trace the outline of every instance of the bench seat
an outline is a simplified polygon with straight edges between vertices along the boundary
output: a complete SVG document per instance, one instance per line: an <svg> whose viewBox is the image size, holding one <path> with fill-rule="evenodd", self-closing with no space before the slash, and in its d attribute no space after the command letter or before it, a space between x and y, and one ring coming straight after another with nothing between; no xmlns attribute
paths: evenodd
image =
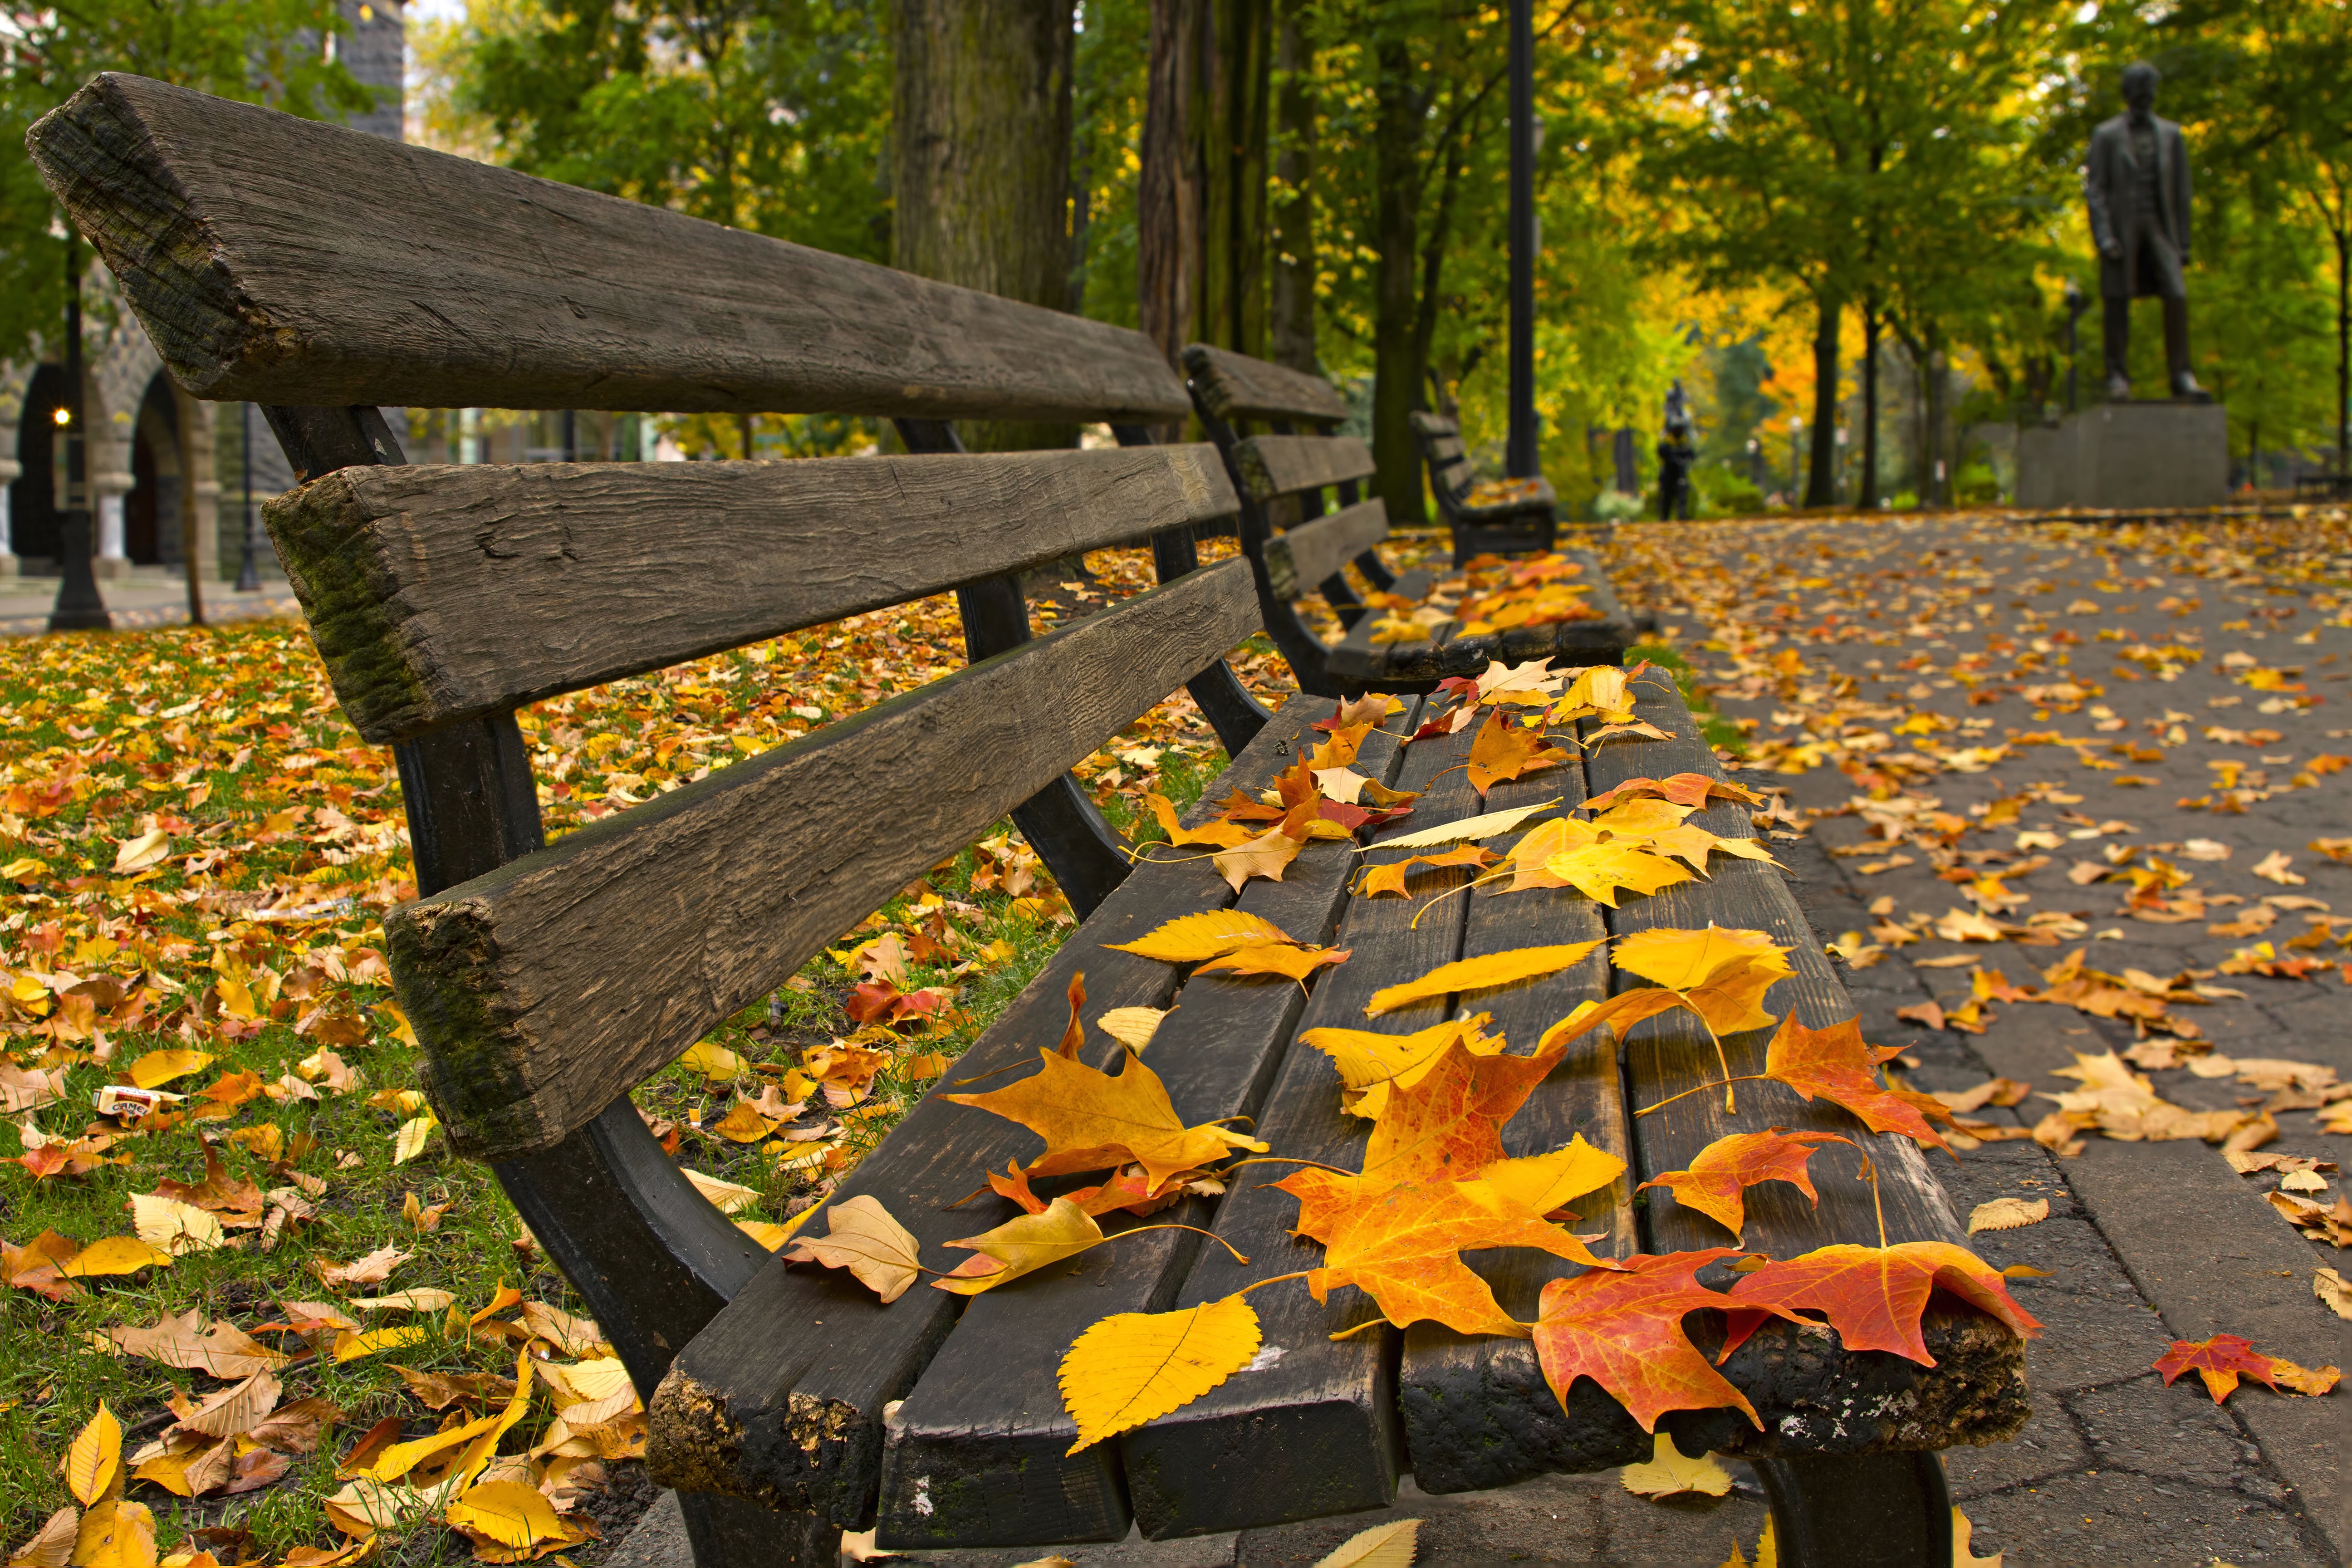
<svg viewBox="0 0 2352 1568"><path fill-rule="evenodd" d="M1411 416L1412 426L1419 442L1442 518L1453 536L1454 563L1460 567L1481 553L1536 554L1556 548L1558 497L1549 480L1539 478L1510 481L1514 492L1504 499L1484 502L1475 500L1476 484L1456 420L1439 415L1416 410Z"/></svg>
<svg viewBox="0 0 2352 1568"><path fill-rule="evenodd" d="M1600 613L1594 619L1547 623L1462 636L1458 621L1448 620L1433 626L1426 637L1375 642L1381 629L1377 615L1362 617L1328 654L1326 668L1344 684L1360 682L1364 689L1395 691L1433 689L1436 682L1450 676L1475 675L1496 658L1510 664L1550 657L1564 666L1617 662L1637 636L1630 616L1617 598L1597 558L1589 550L1574 549L1553 552L1581 569L1574 581L1590 586L1584 601ZM1463 581L1459 573L1430 581L1440 591ZM1402 596L1427 599L1429 588Z"/></svg>

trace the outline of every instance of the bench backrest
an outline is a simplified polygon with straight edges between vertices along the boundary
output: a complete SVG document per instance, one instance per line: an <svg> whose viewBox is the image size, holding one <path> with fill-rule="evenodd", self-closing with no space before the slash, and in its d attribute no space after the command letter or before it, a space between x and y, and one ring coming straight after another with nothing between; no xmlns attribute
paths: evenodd
<svg viewBox="0 0 2352 1568"><path fill-rule="evenodd" d="M1460 498L1475 479L1456 422L1443 416L1417 411L1411 414L1411 423L1428 465L1433 488L1447 498Z"/></svg>
<svg viewBox="0 0 2352 1568"><path fill-rule="evenodd" d="M37 126L28 142L46 178L102 255L177 379L198 395L262 401L291 447L322 454L268 519L342 704L362 734L401 750L424 897L386 922L397 987L426 1050L428 1090L459 1152L511 1161L564 1140L936 861L971 840L1259 626L1248 569L1237 561L1180 576L1123 605L540 847L526 766L500 787L527 820L457 886L436 889L426 850L433 810L470 805L409 766L449 736L512 751L515 706L1234 511L1236 499L1208 447L701 464L406 465L373 404L846 413L896 417L1166 422L1189 406L1183 385L1141 335L367 135L129 77L104 76Z"/></svg>

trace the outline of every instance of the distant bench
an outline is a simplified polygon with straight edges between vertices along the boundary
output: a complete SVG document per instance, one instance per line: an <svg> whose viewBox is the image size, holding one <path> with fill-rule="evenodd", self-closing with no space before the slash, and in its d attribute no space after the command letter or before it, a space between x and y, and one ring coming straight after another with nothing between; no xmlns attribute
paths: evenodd
<svg viewBox="0 0 2352 1568"><path fill-rule="evenodd" d="M1330 704L1301 696L1270 717L1234 685L1223 655L1264 626L1276 536L1260 530L1252 558L1199 567L1192 530L1349 476L1329 459L1238 496L1208 446L961 456L948 418L1105 420L1128 431L1182 416L1185 389L1140 335L138 78L102 76L34 130L33 153L184 384L202 396L259 399L304 482L268 518L346 715L397 756L422 897L386 921L397 988L425 1046L426 1088L457 1152L486 1161L602 1325L649 1407L653 1474L677 1487L703 1566L830 1563L842 1529L878 1525L885 1546L995 1546L1212 1533L1386 1504L1408 1468L1426 1491L1457 1490L1647 1458L1650 1442L1619 1404L1579 1382L1563 1411L1525 1342L1376 1326L1360 1294L1262 1293L1266 1353L1202 1401L1074 1455L1055 1373L1073 1337L1108 1313L1206 1300L1294 1265L1295 1203L1247 1178L1155 1217L1215 1227L1251 1264L1173 1229L1150 1232L970 1300L922 1288L887 1306L843 1273L772 1258L699 1196L635 1112L629 1091L1010 809L1085 921L939 1088L992 1076L1061 1037L1081 969L1089 1011L1179 1004L1150 1052L1187 1123L1245 1117L1285 1153L1359 1160L1365 1134L1339 1110L1331 1058L1293 1044L1304 1028L1360 1022L1371 989L1466 955L1714 922L1769 931L1796 965L1779 1003L1817 1027L1853 1013L1777 870L1747 859L1612 911L1565 889L1443 900L1355 897L1355 846L1311 840L1282 877L1234 889L1201 858L1126 860L1066 770L1183 683L1234 753L1219 787L1263 791L1312 743ZM1718 1409L1667 1416L1679 1442L1755 1458L1790 1564L1949 1562L1939 1447L2005 1437L2025 1418L2019 1342L1975 1310L1942 1303L1927 1319L1936 1369L1783 1323L1759 1331L1725 1365L1766 1425ZM971 667L545 846L518 705L956 587ZM377 405L842 411L893 418L915 456L764 464L408 466ZM1633 1185L1686 1163L1715 1131L1704 1110L1633 1132L1629 1110L1690 1088L1712 1047L1666 1018L1612 1051L1572 1052L1506 1129L1514 1154L1586 1138L1632 1167L1576 1211L1615 1254L1720 1244L1719 1229ZM1402 743L1442 704L1411 694L1360 745L1363 775L1422 794L1403 829L1717 765L1670 680L1639 679L1639 715L1672 739L1612 742L1476 799L1466 779L1471 729ZM843 1180L833 1202L877 1194L929 1253L1017 1212L993 1196L950 1208L1034 1141L933 1091ZM1179 971L1112 948L1180 915L1228 908L1353 951L1312 986ZM1161 585L1032 641L1013 574L1148 532ZM1913 1148L1769 1084L1740 1091L1784 1126L1855 1134L1882 1168L1891 1237L1957 1239L1958 1223ZM1540 981L1397 1011L1400 1031L1476 1009L1522 1047L1576 1005L1631 984L1599 955ZM1747 1243L1775 1257L1874 1235L1869 1188L1817 1164L1820 1207L1753 1194ZM1524 1319L1566 1263L1516 1250L1483 1266L1506 1308ZM1691 819L1721 837L1752 837L1745 811L1719 805ZM1759 1066L1761 1034L1727 1040L1734 1072ZM1108 1067L1119 1048L1091 1036L1081 1059Z"/></svg>

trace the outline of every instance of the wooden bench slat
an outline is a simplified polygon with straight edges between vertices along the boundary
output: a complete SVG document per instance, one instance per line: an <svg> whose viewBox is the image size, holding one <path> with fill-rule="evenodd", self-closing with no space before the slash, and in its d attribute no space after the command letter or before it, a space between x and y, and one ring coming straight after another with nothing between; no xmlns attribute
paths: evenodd
<svg viewBox="0 0 2352 1568"><path fill-rule="evenodd" d="M1270 538L1265 549L1265 563L1270 585L1277 597L1288 601L1313 591L1358 555L1385 539L1389 533L1383 501L1373 498Z"/></svg>
<svg viewBox="0 0 2352 1568"><path fill-rule="evenodd" d="M36 126L27 142L45 179L102 256L175 377L199 397L274 404L865 414L945 418L1168 422L1190 412L1187 393L1157 348L1140 334L461 158L135 77L102 74Z"/></svg>
<svg viewBox="0 0 2352 1568"><path fill-rule="evenodd" d="M1318 1306L1299 1281L1253 1293L1265 1344L1284 1353L1258 1370L1238 1373L1201 1399L1120 1438L1134 1513L1146 1537L1189 1536L1385 1505L1393 1497L1401 1456L1394 1380L1396 1331L1382 1325L1335 1344L1328 1335L1381 1316L1369 1297L1350 1288ZM1372 993L1458 957L1465 901L1457 894L1411 929L1424 899L1352 899L1336 942L1354 956L1320 977L1299 1026L1374 1027L1402 1034L1440 1021L1448 1008L1439 998L1368 1021L1361 1010ZM1214 1228L1252 1261L1240 1266L1221 1247L1204 1247L1173 1305L1183 1307L1220 1298L1254 1281L1316 1266L1321 1247L1291 1237L1299 1204L1272 1186L1286 1172L1251 1167L1223 1200ZM1339 1110L1339 1077L1322 1051L1293 1047L1257 1124L1276 1154L1360 1168L1369 1124ZM1407 748L1397 787L1426 790L1413 814L1382 837L1474 814L1477 800L1460 767L1472 737L1467 733L1417 742ZM1424 885L1435 889L1465 879L1460 870L1433 873Z"/></svg>
<svg viewBox="0 0 2352 1568"><path fill-rule="evenodd" d="M1422 1490L1441 1493L1506 1486L1540 1474L1592 1470L1647 1458L1648 1440L1622 1408L1588 1383L1570 1415L1551 1394L1529 1341L1468 1337L1432 1322L1405 1331L1398 1395L1412 1472ZM1506 1152L1514 1156L1548 1152L1578 1137L1627 1162L1627 1174L1576 1205L1572 1231L1608 1234L1595 1247L1602 1256L1622 1257L1641 1249L1633 1207L1633 1158L1615 1051L1598 1041L1592 1049L1570 1053L1503 1129ZM1570 889L1474 893L1464 945L1464 957L1523 946L1598 940L1606 936L1600 905ZM1574 969L1456 1005L1457 1017L1485 1010L1516 1051L1524 1051L1580 1004L1609 994L1608 957L1598 950ZM1470 1254L1471 1265L1494 1286L1498 1302L1522 1322L1535 1321L1544 1283L1581 1271L1579 1266L1532 1249ZM1493 788L1481 809L1502 810L1565 796L1560 810L1573 810L1586 798L1581 763L1570 762ZM1524 828L1487 842L1498 853L1517 841Z"/></svg>
<svg viewBox="0 0 2352 1568"><path fill-rule="evenodd" d="M1326 379L1207 344L1194 343L1186 346L1181 357L1202 405L1212 415L1229 423L1243 420L1336 422L1348 417L1347 402Z"/></svg>
<svg viewBox="0 0 2352 1568"><path fill-rule="evenodd" d="M1244 489L1257 500L1365 478L1375 471L1370 447L1353 437L1260 436L1236 442L1233 455Z"/></svg>
<svg viewBox="0 0 2352 1568"><path fill-rule="evenodd" d="M1550 656L1567 664L1615 663L1635 638L1631 621L1597 558L1583 549L1559 552L1581 563L1585 571L1576 581L1591 584L1585 601L1601 612L1601 619L1538 625L1465 637L1457 636L1454 623L1445 623L1430 638L1384 645L1371 643L1373 617L1367 617L1331 652L1331 668L1344 677L1375 679L1402 688L1458 675L1477 673L1494 658L1515 663Z"/></svg>
<svg viewBox="0 0 2352 1568"><path fill-rule="evenodd" d="M783 1510L824 1513L851 1530L873 1525L885 1437L884 1405L907 1394L967 1300L920 1284L887 1307L844 1272L772 1259L679 1354L649 1410L648 1466L663 1485L745 1497ZM933 1254L944 1241L988 1228L982 1204L950 1209L981 1184L981 1172L1032 1154L1036 1140L1017 1124L940 1098L996 1087L1059 1037L1067 1021L1066 987L1074 973L1087 975L1088 1019L1118 1005L1168 1006L1177 989L1174 967L1104 945L1137 940L1169 919L1232 906L1234 892L1207 859L1140 862L1087 921L1084 937L1065 942L1028 986L903 1121L840 1184L835 1200L872 1194ZM1293 699L1218 778L1218 789L1260 790L1292 763L1327 708L1318 699ZM1118 1049L1097 1033L1085 1054L1093 1066L1108 1066ZM1212 812L1205 798L1185 816L1194 825Z"/></svg>
<svg viewBox="0 0 2352 1568"><path fill-rule="evenodd" d="M1202 1238L1165 1229L1098 1247L1064 1269L1041 1273L971 1300L952 1334L888 1423L877 1543L914 1550L1122 1539L1131 1522L1116 1442L1066 1454L1077 1436L1058 1394L1058 1367L1071 1342L1100 1319L1117 1312L1165 1310L1193 1264ZM1188 979L1145 1058L1154 1066L1187 1123L1255 1114L1290 1042L1307 994L1282 977L1245 979L1213 974ZM1360 859L1350 844L1311 843L1279 881L1252 880L1236 903L1303 942L1328 941ZM1383 782L1393 775L1402 753L1394 733L1409 733L1418 705L1387 721L1390 733L1369 737L1355 768ZM1194 1198L1139 1223L1210 1224L1215 1205ZM1013 1216L1013 1205L993 1198L966 1207L972 1233ZM1300 700L1328 712L1321 699ZM1266 1174L1255 1167L1236 1179Z"/></svg>
<svg viewBox="0 0 2352 1568"><path fill-rule="evenodd" d="M1167 528L1229 515L1237 503L1214 449L1205 445L969 456L921 456L778 462L385 466L345 468L271 502L263 511L347 715L363 736L378 742L925 595Z"/></svg>
<svg viewBox="0 0 2352 1568"><path fill-rule="evenodd" d="M962 846L1257 627L1256 593L1247 563L1237 559L1187 575L1069 627L581 831L484 877L404 907L386 922L400 996L428 1052L427 1087L457 1151L490 1159L550 1146L677 1055L719 1020L761 996L925 867Z"/></svg>
<svg viewBox="0 0 2352 1568"><path fill-rule="evenodd" d="M1438 463L1448 463L1463 458L1466 452L1463 441L1455 435L1428 438L1425 443L1425 450L1430 459Z"/></svg>
<svg viewBox="0 0 2352 1568"><path fill-rule="evenodd" d="M1417 435L1425 438L1432 437L1459 436L1458 423L1451 418L1425 411L1415 410L1410 416L1410 423Z"/></svg>

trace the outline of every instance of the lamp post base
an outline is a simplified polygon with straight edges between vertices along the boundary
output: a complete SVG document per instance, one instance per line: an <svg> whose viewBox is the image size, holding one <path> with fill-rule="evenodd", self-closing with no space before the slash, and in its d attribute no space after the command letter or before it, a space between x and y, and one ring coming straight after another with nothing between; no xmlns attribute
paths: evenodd
<svg viewBox="0 0 2352 1568"><path fill-rule="evenodd" d="M100 593L91 566L89 524L87 512L68 512L62 521L60 542L63 564L58 591L48 622L49 631L111 630L110 616Z"/></svg>

